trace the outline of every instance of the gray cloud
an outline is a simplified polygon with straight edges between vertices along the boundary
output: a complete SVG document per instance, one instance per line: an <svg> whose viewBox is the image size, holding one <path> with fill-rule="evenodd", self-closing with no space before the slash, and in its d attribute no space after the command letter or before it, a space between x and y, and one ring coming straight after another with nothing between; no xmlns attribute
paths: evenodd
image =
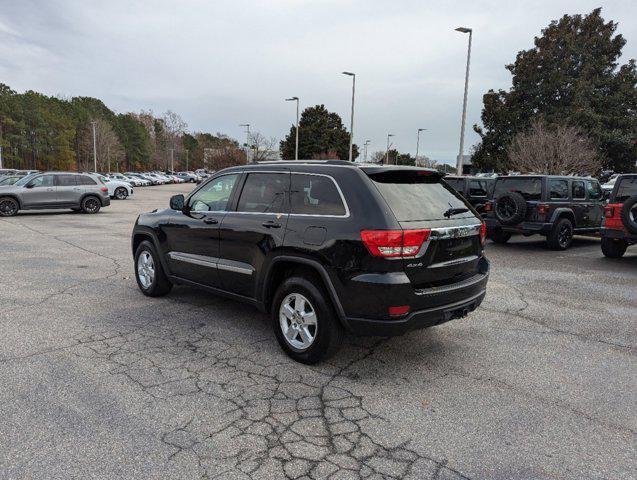
<svg viewBox="0 0 637 480"><path fill-rule="evenodd" d="M182 115L192 130L221 131L242 139L241 123L248 122L267 136L283 137L293 121L293 106L282 99L292 95L300 96L303 107L323 102L328 109L338 112L349 125L350 78L339 74L344 69L357 72L356 143L371 139L371 151L384 149L387 132L392 131L398 149L414 153L417 127L429 128L422 138L421 152L449 162L457 155L467 38L453 30L458 24L474 27L466 144L470 146L479 140L469 127L480 120L482 94L489 88L508 88L511 79L504 65L513 61L518 50L531 47L534 36L552 20L566 13L586 13L600 5L600 1L458 2L328 0L307 2L289 0L189 1L28 1L0 0L0 81L20 90L32 89L49 94L96 96L118 112L151 109L159 113L171 108ZM637 3L630 1L603 2L604 18L619 21L619 31L629 40L623 59L637 57L634 40L637 36Z"/></svg>

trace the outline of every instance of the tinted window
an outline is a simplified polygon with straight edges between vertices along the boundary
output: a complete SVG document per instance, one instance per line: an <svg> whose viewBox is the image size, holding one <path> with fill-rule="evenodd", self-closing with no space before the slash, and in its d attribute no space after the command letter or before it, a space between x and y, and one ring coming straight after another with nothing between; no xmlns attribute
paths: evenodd
<svg viewBox="0 0 637 480"><path fill-rule="evenodd" d="M584 199L585 197L585 191L584 182L582 181L573 181L572 184L572 198L575 199Z"/></svg>
<svg viewBox="0 0 637 480"><path fill-rule="evenodd" d="M622 203L632 196L637 195L637 176L622 178L620 182L615 200L618 203Z"/></svg>
<svg viewBox="0 0 637 480"><path fill-rule="evenodd" d="M601 187L599 183L595 181L587 181L586 184L588 192L589 198L593 200L601 199L603 196L603 192Z"/></svg>
<svg viewBox="0 0 637 480"><path fill-rule="evenodd" d="M549 180L549 191L550 199L568 199L568 180Z"/></svg>
<svg viewBox="0 0 637 480"><path fill-rule="evenodd" d="M76 176L74 175L59 175L57 176L58 186L64 187L69 186L76 186Z"/></svg>
<svg viewBox="0 0 637 480"><path fill-rule="evenodd" d="M224 175L206 184L190 197L188 204L192 211L225 211L227 207L232 191L238 177L237 173L232 175Z"/></svg>
<svg viewBox="0 0 637 480"><path fill-rule="evenodd" d="M464 179L456 178L445 178L445 181L453 188L457 191L461 193L464 191Z"/></svg>
<svg viewBox="0 0 637 480"><path fill-rule="evenodd" d="M285 206L285 195L290 181L288 174L270 173L249 173L242 191L236 211L245 212L274 213L282 213L286 211Z"/></svg>
<svg viewBox="0 0 637 480"><path fill-rule="evenodd" d="M80 185L96 185L97 183L94 179L86 175L81 175L77 176L77 184Z"/></svg>
<svg viewBox="0 0 637 480"><path fill-rule="evenodd" d="M291 208L290 212L296 214L321 215L337 215L341 216L346 214L346 210L344 206L340 195L332 179L327 177L314 175L293 174L291 178Z"/></svg>
<svg viewBox="0 0 637 480"><path fill-rule="evenodd" d="M477 197L486 197L488 192L487 191L488 186L487 185L487 181L483 180L469 180L469 195Z"/></svg>
<svg viewBox="0 0 637 480"><path fill-rule="evenodd" d="M395 173L389 172L372 175L370 177L392 210L398 221L412 221L421 220L444 219L444 213L451 208L467 208L466 204L457 192L442 182L437 175L419 175L415 173ZM453 218L470 218L474 215L469 212L456 214Z"/></svg>
<svg viewBox="0 0 637 480"><path fill-rule="evenodd" d="M497 179L495 183L494 196L497 197L505 193L512 192L520 193L526 200L540 200L541 198L542 189L541 178L537 177L511 177L509 178L505 178Z"/></svg>
<svg viewBox="0 0 637 480"><path fill-rule="evenodd" d="M54 184L54 179L53 175L43 175L33 179L33 180L29 183L35 187L44 187L53 186Z"/></svg>

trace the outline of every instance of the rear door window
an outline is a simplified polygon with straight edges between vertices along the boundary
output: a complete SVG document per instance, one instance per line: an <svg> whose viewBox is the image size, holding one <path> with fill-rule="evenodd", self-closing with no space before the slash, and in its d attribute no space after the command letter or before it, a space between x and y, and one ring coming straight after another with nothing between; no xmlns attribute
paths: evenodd
<svg viewBox="0 0 637 480"><path fill-rule="evenodd" d="M598 200L602 198L603 197L603 193L602 189L600 185L597 181L592 181L588 180L586 183L589 197L592 200Z"/></svg>
<svg viewBox="0 0 637 480"><path fill-rule="evenodd" d="M505 193L516 192L520 194L528 201L537 201L541 200L542 190L542 185L541 178L537 177L510 177L497 179L495 183L494 196L497 197Z"/></svg>
<svg viewBox="0 0 637 480"><path fill-rule="evenodd" d="M575 199L585 199L586 195L585 191L584 182L582 181L573 181L572 184L572 198Z"/></svg>
<svg viewBox="0 0 637 480"><path fill-rule="evenodd" d="M242 190L237 207L237 212L260 213L287 213L285 195L289 187L289 174L285 173L249 173Z"/></svg>
<svg viewBox="0 0 637 480"><path fill-rule="evenodd" d="M369 176L392 210L398 221L411 221L445 219L445 213L454 208L468 208L466 203L458 193L450 187L443 183L439 176L429 174L423 175L418 172L384 172ZM468 211L453 216L452 218L471 218L475 215Z"/></svg>
<svg viewBox="0 0 637 480"><path fill-rule="evenodd" d="M97 182L92 178L86 175L79 175L77 178L77 184L80 185L97 185Z"/></svg>
<svg viewBox="0 0 637 480"><path fill-rule="evenodd" d="M346 215L346 209L340 194L334 181L329 177L317 175L297 174L291 175L291 187L290 196L291 202L290 213L294 214L311 215L319 215L342 216Z"/></svg>
<svg viewBox="0 0 637 480"><path fill-rule="evenodd" d="M630 177L622 178L619 185L615 199L615 202L622 203L632 196L637 195L637 176L632 176Z"/></svg>
<svg viewBox="0 0 637 480"><path fill-rule="evenodd" d="M549 191L550 199L568 199L569 195L568 194L568 180L558 180L550 179L549 182Z"/></svg>
<svg viewBox="0 0 637 480"><path fill-rule="evenodd" d="M57 184L61 187L76 186L76 175L58 175L57 178Z"/></svg>

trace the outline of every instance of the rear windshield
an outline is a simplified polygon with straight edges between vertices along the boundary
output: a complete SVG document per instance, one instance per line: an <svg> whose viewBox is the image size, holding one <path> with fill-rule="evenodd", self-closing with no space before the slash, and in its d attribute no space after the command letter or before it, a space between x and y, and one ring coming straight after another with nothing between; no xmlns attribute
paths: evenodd
<svg viewBox="0 0 637 480"><path fill-rule="evenodd" d="M420 175L416 172L388 172L369 176L392 210L398 221L411 221L445 219L445 212L455 208L469 208L465 202L455 190L443 183L438 175ZM471 218L475 216L469 211L453 215L451 218Z"/></svg>
<svg viewBox="0 0 637 480"><path fill-rule="evenodd" d="M617 192L615 199L616 203L622 203L632 196L637 195L637 176L628 177L622 178L618 187Z"/></svg>
<svg viewBox="0 0 637 480"><path fill-rule="evenodd" d="M519 178L501 178L496 180L494 195L496 197L505 193L512 192L516 192L522 195L527 200L541 200L541 195L542 189L541 178L537 177L521 177Z"/></svg>

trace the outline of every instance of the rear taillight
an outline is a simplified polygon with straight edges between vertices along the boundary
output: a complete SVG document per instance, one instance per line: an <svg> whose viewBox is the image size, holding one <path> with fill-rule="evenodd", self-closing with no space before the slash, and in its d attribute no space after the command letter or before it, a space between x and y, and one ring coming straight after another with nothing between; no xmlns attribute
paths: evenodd
<svg viewBox="0 0 637 480"><path fill-rule="evenodd" d="M492 203L493 202L489 201L484 204L484 210L485 212L489 212L492 211Z"/></svg>
<svg viewBox="0 0 637 480"><path fill-rule="evenodd" d="M429 237L430 233L430 229L421 229L417 230L367 230L361 231L361 238L371 255L378 257L390 258L407 257L413 257L418 255L424 243Z"/></svg>
<svg viewBox="0 0 637 480"><path fill-rule="evenodd" d="M605 218L613 218L617 215L619 217L618 213L619 213L622 207L622 204L610 204L605 207L604 214Z"/></svg>
<svg viewBox="0 0 637 480"><path fill-rule="evenodd" d="M549 205L545 204L540 204L539 206L538 204L537 210L538 214L543 215L547 214L549 210Z"/></svg>
<svg viewBox="0 0 637 480"><path fill-rule="evenodd" d="M483 222L480 227L480 233L479 231L480 240L481 244L484 244L486 236L487 230L486 224Z"/></svg>
<svg viewBox="0 0 637 480"><path fill-rule="evenodd" d="M106 187L101 187L100 190L105 193L108 192L108 188Z"/></svg>

